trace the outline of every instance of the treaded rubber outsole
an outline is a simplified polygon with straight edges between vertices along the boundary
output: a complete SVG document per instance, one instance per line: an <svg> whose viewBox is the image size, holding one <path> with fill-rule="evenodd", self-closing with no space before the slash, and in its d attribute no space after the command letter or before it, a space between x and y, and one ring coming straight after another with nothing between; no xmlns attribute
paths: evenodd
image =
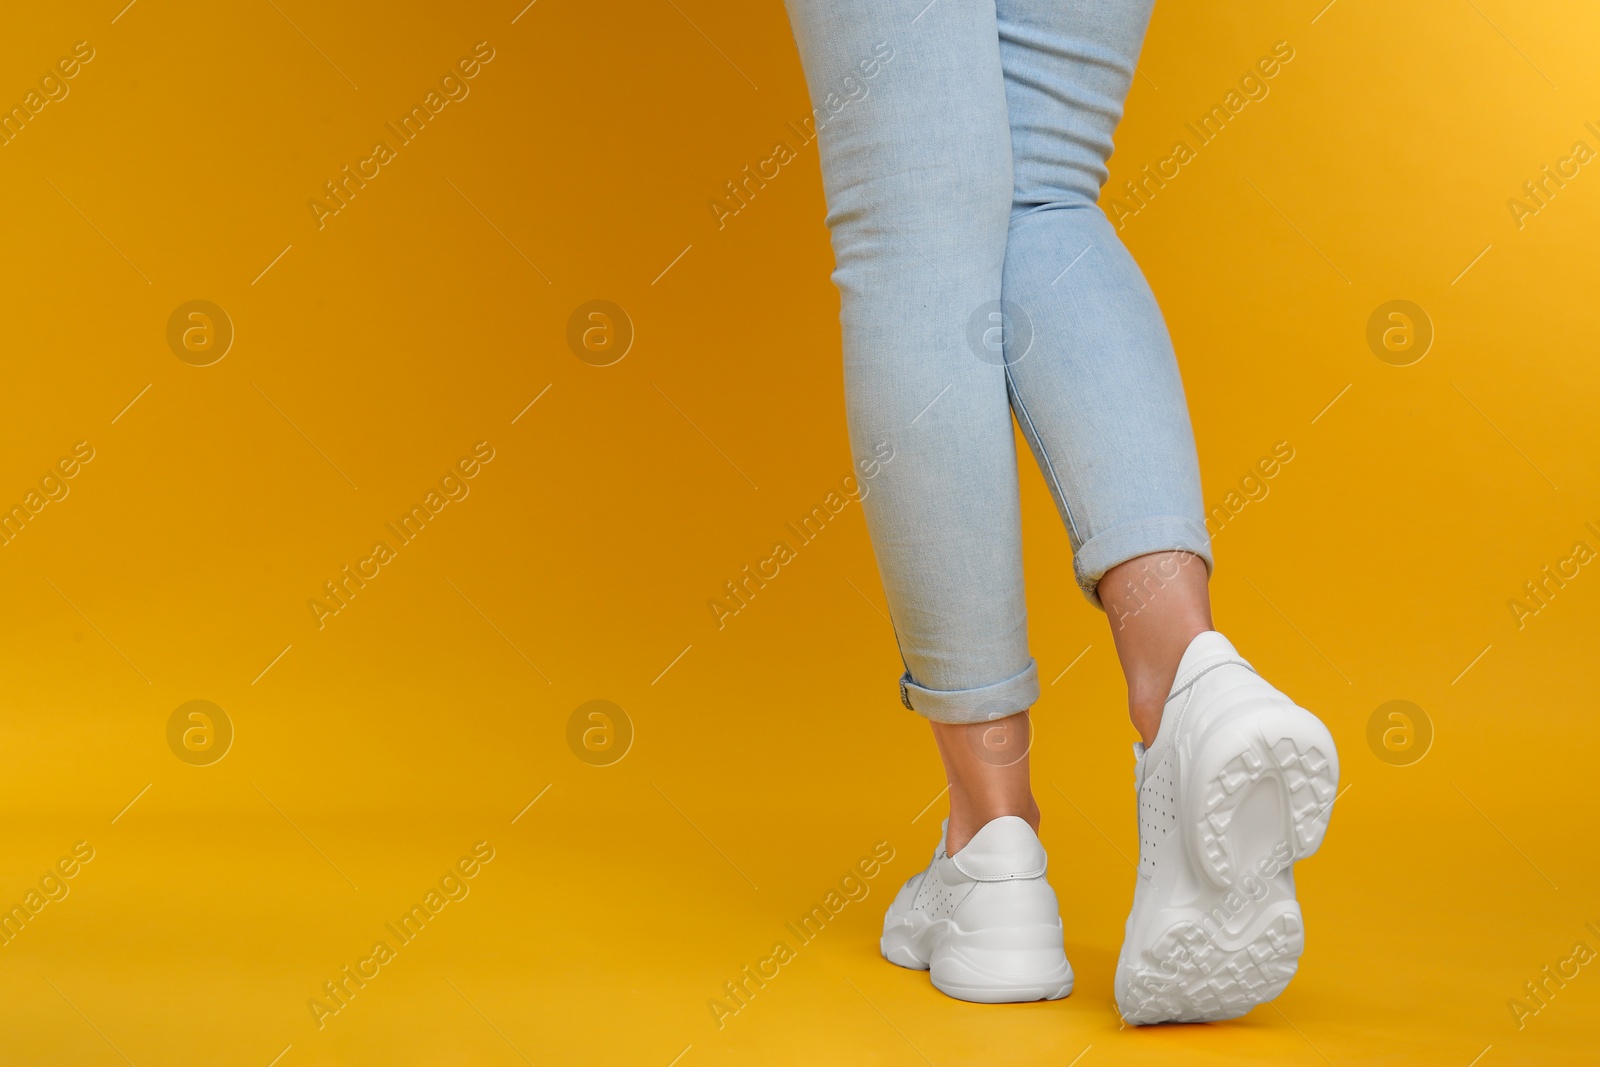
<svg viewBox="0 0 1600 1067"><path fill-rule="evenodd" d="M1337 787L1337 754L1327 728L1304 708L1279 706L1230 723L1230 732L1211 741L1194 762L1195 784L1184 789L1198 815L1183 829L1200 876L1218 889L1218 904L1239 915L1252 898L1237 887L1250 885L1251 870L1235 870L1236 857L1283 856L1275 877L1319 848L1325 836ZM1236 933L1214 932L1190 917L1173 922L1140 957L1118 990L1119 1009L1128 1023L1201 1022L1235 1018L1280 995L1294 975L1304 948L1304 930L1299 905L1291 898L1273 901ZM1291 840L1273 847L1273 841L1233 841L1234 820L1246 796L1264 779L1277 783ZM1237 742L1229 752L1223 738ZM1176 910L1203 912L1204 906Z"/></svg>
<svg viewBox="0 0 1600 1067"><path fill-rule="evenodd" d="M1137 969L1124 996L1133 1004L1118 1004L1125 1022L1140 1025L1167 1022L1210 1022L1240 1017L1256 1006L1280 996L1296 972L1304 946L1303 926L1298 906L1291 903L1242 944L1223 946L1199 924L1188 920L1171 926L1148 955L1166 961L1165 969L1148 966Z"/></svg>
<svg viewBox="0 0 1600 1067"><path fill-rule="evenodd" d="M1309 713L1297 708L1301 721L1290 725L1252 724L1256 742L1226 762L1215 775L1205 775L1199 797L1201 816L1195 828L1196 857L1215 885L1231 886L1235 876L1229 857L1227 832L1236 809L1253 784L1269 773L1281 779L1293 828L1294 859L1300 860L1317 852L1325 836L1337 785L1337 763L1321 751L1325 747L1332 752L1332 741L1324 726Z"/></svg>

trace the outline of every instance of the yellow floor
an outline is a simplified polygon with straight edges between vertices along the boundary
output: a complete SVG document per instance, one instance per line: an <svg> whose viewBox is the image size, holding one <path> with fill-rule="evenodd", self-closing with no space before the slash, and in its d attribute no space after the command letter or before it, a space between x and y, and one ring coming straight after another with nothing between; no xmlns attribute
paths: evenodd
<svg viewBox="0 0 1600 1067"><path fill-rule="evenodd" d="M1017 1062L1192 1063L1468 1064L1540 1064L1593 1062L1600 984L1583 969L1519 1030L1506 1003L1580 942L1596 945L1593 850L1572 847L1562 810L1592 818L1593 801L1572 778L1551 776L1521 799L1499 791L1469 764L1420 763L1415 783L1377 762L1342 728L1348 786L1323 853L1299 868L1309 945L1300 974L1279 1002L1232 1023L1135 1031L1119 1023L1110 989L1135 847L1125 761L1105 729L1039 737L1046 832L1079 984L1063 1003L989 1007L956 1003L876 956L875 930L893 887L925 862L941 807L912 819L937 791L926 746L893 761L864 747L884 735L916 745L914 729L851 731L861 747L827 731L767 740L735 768L728 754L743 750L727 716L684 712L708 737L698 766L646 735L623 762L603 770L551 759L553 766L474 775L462 764L412 779L421 805L349 812L323 806L337 783L296 782L274 763L230 758L204 772L151 762L152 788L112 824L127 799L105 782L81 787L106 804L24 824L7 850L6 883L14 895L76 840L88 840L95 856L3 951L7 1063L267 1063L287 1048L283 1063L663 1063L994 1063L1001 1050ZM894 856L809 944L789 927L885 841ZM401 920L474 845L494 858L447 887L454 896L409 944L396 935ZM783 942L795 953L741 1005L723 989ZM342 1004L323 991L383 941L395 952L385 964L359 964L371 978ZM353 779L379 783L407 746L375 738ZM1455 790L1466 782L1492 809L1493 825ZM833 774L807 772L822 743L836 756ZM338 746L347 735L333 725L322 740Z"/></svg>
<svg viewBox="0 0 1600 1067"><path fill-rule="evenodd" d="M1285 997L1230 1024L1137 1031L1121 1026L1110 993L1136 848L1130 727L1105 622L1076 592L1065 533L1025 449L1023 483L1031 638L1044 683L1035 753L1039 799L1078 987L1063 1003L984 1007L955 1003L877 957L874 934L895 886L926 863L945 808L927 728L897 702L898 661L860 508L850 503L735 615L708 606L848 472L836 312L815 147L795 134L809 108L782 7L703 0L318 7L299 0L229 6L114 0L46 6L0 40L0 89L29 116L0 150L6 384L0 391L0 506L17 505L0 549L0 906L0 1064L36 1065L991 1064L1546 1065L1600 1063L1600 863L1595 849L1600 517L1593 286L1600 185L1572 145L1600 146L1595 12L1583 5L1258 3L1245 10L1159 5L1120 133L1106 208L1281 40L1296 58L1122 228L1167 313L1182 364L1216 527L1218 623L1269 678L1327 720L1342 753L1344 788L1324 850L1298 870L1309 948ZM455 96L360 187L341 177L434 89ZM804 944L788 928L876 849L890 858L821 931ZM732 218L706 208L782 139L796 156ZM726 991L782 943L779 973L736 1003ZM597 299L627 352L583 340ZM610 728L624 756L608 765L583 746L583 730ZM1395 299L1417 344L1384 338ZM402 538L390 527L420 504L427 528ZM1385 706L1413 704L1410 749ZM421 932L399 936L404 915L433 904ZM609 727L580 708L615 704ZM1255 465L1290 451L1268 481Z"/></svg>

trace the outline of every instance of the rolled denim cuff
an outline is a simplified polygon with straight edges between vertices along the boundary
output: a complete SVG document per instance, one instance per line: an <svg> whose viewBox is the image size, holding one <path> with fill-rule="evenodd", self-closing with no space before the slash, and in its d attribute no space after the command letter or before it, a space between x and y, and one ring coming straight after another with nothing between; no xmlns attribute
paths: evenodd
<svg viewBox="0 0 1600 1067"><path fill-rule="evenodd" d="M1205 564L1209 576L1214 569L1209 535L1202 523L1178 516L1156 516L1118 525L1094 536L1079 546L1074 557L1074 571L1080 589L1091 603L1104 610L1096 589L1105 572L1120 564L1143 555L1174 550L1188 552L1200 558Z"/></svg>
<svg viewBox="0 0 1600 1067"><path fill-rule="evenodd" d="M944 691L928 689L912 682L908 671L900 680L901 699L904 705L934 722L957 724L986 722L1027 710L1039 699L1040 689L1036 661L1030 658L1026 668L1012 677L990 685L962 690Z"/></svg>

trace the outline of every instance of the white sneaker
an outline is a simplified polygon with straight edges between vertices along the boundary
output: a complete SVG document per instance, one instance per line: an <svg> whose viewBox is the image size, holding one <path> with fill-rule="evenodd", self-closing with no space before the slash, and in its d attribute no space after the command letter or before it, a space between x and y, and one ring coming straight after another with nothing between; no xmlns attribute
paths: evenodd
<svg viewBox="0 0 1600 1067"><path fill-rule="evenodd" d="M1073 973L1063 950L1063 930L1056 896L1045 876L1048 858L1040 841L1025 819L1005 815L986 824L953 858L947 854L944 829L930 866L903 885L886 914L880 947L884 958L899 966L928 971L933 985L948 996L969 1002L996 1003L1060 999L1073 991Z"/></svg>
<svg viewBox="0 0 1600 1067"><path fill-rule="evenodd" d="M1219 632L1198 634L1183 655L1158 733L1148 751L1136 743L1141 862L1114 983L1117 1005L1125 1021L1136 1024L1211 1021L1237 1017L1280 994L1294 975L1304 944L1301 911L1295 899L1292 863L1316 852L1326 831L1338 780L1338 760L1332 737L1322 722L1261 679Z"/></svg>

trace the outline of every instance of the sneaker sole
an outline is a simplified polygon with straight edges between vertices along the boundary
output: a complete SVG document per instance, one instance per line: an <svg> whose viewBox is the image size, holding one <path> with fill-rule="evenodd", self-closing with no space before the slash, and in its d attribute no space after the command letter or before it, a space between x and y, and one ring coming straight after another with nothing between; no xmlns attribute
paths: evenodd
<svg viewBox="0 0 1600 1067"><path fill-rule="evenodd" d="M910 969L929 971L933 986L952 998L974 1003L1012 1003L1062 999L1072 992L1075 977L1062 947L1062 927L1054 926L996 928L965 931L946 919L917 930L905 922L885 930L880 942L881 955L892 964Z"/></svg>
<svg viewBox="0 0 1600 1067"><path fill-rule="evenodd" d="M1294 975L1304 948L1303 922L1293 891L1292 863L1316 853L1325 836L1338 781L1337 753L1327 728L1309 711L1274 700L1243 708L1203 741L1187 769L1183 810L1194 813L1180 829L1201 895L1192 905L1164 908L1154 925L1162 934L1117 974L1117 1000L1124 1019L1133 1024L1216 1021L1237 1017L1281 994Z"/></svg>

